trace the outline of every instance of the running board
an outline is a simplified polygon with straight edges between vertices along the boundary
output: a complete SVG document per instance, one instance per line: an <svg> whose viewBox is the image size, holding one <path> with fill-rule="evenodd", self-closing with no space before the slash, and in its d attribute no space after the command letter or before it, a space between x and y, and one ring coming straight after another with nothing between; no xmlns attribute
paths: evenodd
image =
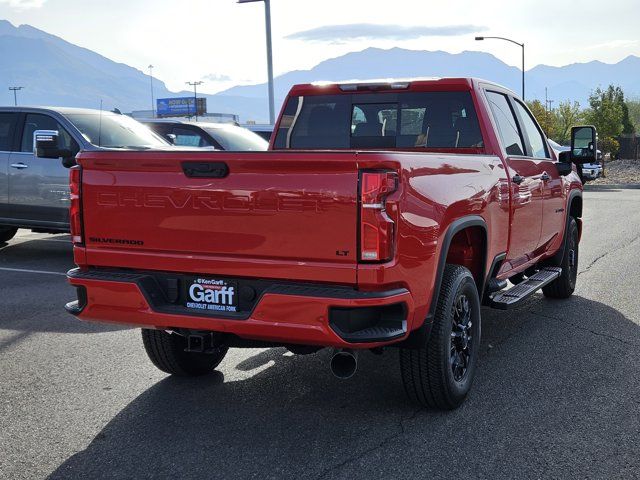
<svg viewBox="0 0 640 480"><path fill-rule="evenodd" d="M504 310L515 307L527 298L543 287L547 285L559 277L562 272L562 267L546 267L536 273L517 285L507 290L501 291L492 296L490 300L490 307Z"/></svg>

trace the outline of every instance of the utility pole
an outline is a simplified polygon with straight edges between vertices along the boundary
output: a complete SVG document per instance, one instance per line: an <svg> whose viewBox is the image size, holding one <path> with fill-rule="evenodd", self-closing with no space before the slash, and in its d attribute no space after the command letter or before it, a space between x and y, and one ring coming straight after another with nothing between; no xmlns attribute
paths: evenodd
<svg viewBox="0 0 640 480"><path fill-rule="evenodd" d="M151 107L152 117L154 118L156 117L155 110L155 104L153 86L153 70L154 66L151 64L148 66L149 70L150 80L151 100Z"/></svg>
<svg viewBox="0 0 640 480"><path fill-rule="evenodd" d="M546 86L545 88L545 110L547 113L552 110L552 105L550 104L554 103L554 100L549 100L548 97L548 91Z"/></svg>
<svg viewBox="0 0 640 480"><path fill-rule="evenodd" d="M21 90L25 87L21 86L12 86L8 88L10 89L8 90L13 91L14 97L14 105L17 106L17 91Z"/></svg>
<svg viewBox="0 0 640 480"><path fill-rule="evenodd" d="M188 85L193 86L194 92L194 107L195 119L196 123L198 121L197 110L197 86L202 84L204 82L202 81L196 81L192 82L186 82Z"/></svg>
<svg viewBox="0 0 640 480"><path fill-rule="evenodd" d="M265 22L266 36L267 58L268 80L269 110L270 124L274 126L275 122L274 86L273 73L272 47L271 28L271 19L270 0L238 0L238 4L247 3L253 3L263 1L265 6Z"/></svg>

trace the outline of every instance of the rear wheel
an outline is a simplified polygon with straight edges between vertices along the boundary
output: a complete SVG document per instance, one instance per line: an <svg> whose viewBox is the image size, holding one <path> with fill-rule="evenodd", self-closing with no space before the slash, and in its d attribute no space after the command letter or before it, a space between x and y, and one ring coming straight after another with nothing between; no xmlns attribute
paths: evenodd
<svg viewBox="0 0 640 480"><path fill-rule="evenodd" d="M160 330L142 329L142 336L145 349L148 356L154 365L159 369L167 373L179 376L198 376L211 373L220 363L227 353L228 347L218 347L213 353L204 353L184 352L187 345L187 340L184 336Z"/></svg>
<svg viewBox="0 0 640 480"><path fill-rule="evenodd" d="M572 295L575 289L577 279L578 267L578 254L579 250L578 233L578 226L575 218L571 217L567 229L567 234L566 243L563 256L559 265L562 269L561 275L555 280L543 288L543 293L546 297L563 299Z"/></svg>
<svg viewBox="0 0 640 480"><path fill-rule="evenodd" d="M411 400L424 406L441 409L452 409L458 407L465 399L471 387L476 369L481 332L481 318L479 297L473 276L465 267L454 265L446 265L430 337L428 341L418 349L400 349L400 363L403 382L407 394Z"/></svg>
<svg viewBox="0 0 640 480"><path fill-rule="evenodd" d="M4 243L8 241L14 237L17 232L18 229L14 227L0 226L0 242Z"/></svg>

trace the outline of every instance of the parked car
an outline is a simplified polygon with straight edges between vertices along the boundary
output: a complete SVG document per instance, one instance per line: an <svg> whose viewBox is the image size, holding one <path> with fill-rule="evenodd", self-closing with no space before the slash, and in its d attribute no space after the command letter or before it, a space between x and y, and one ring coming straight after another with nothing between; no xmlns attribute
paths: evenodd
<svg viewBox="0 0 640 480"><path fill-rule="evenodd" d="M568 298L576 287L582 211L582 185L571 161L590 161L596 133L592 126L571 129L581 155L563 151L556 162L543 132L524 102L504 87L476 79L433 79L424 81L294 86L286 99L271 151L239 153L204 151L170 153L151 151L112 152L82 151L70 177L75 196L71 206L75 259L79 266L67 274L78 295L65 308L80 319L140 326L147 355L158 368L173 375L196 376L213 372L231 347L285 347L295 354L310 354L326 346L334 349L330 369L341 379L355 374L358 351L396 347L399 351L401 375L408 396L420 404L448 410L460 406L470 389L478 366L483 304L500 310L515 307L541 288L546 297ZM507 289L509 279L519 287Z"/></svg>
<svg viewBox="0 0 640 480"><path fill-rule="evenodd" d="M54 107L0 107L0 242L5 242L14 236L18 228L26 228L57 232L69 231L68 211L69 207L69 167L79 150L107 149L112 150L161 148L169 145L164 140L136 121L128 117L110 112L98 110ZM38 157L34 153L34 133L41 130L57 131L61 155L55 159Z"/></svg>
<svg viewBox="0 0 640 480"><path fill-rule="evenodd" d="M586 180L592 180L598 178L602 173L602 167L601 163L602 157L602 152L598 148L597 153L597 160L596 162L584 164L581 166L582 178ZM558 156L562 151L569 151L572 147L560 145L556 142L552 140L549 140L549 144Z"/></svg>
<svg viewBox="0 0 640 480"><path fill-rule="evenodd" d="M141 120L144 124L163 137L177 146L192 147L212 147L219 150L236 151L263 151L268 149L268 142L255 133L232 124L182 121L176 120L158 120Z"/></svg>
<svg viewBox="0 0 640 480"><path fill-rule="evenodd" d="M602 166L598 163L590 163L582 165L582 173L584 178L590 180L596 179L602 175Z"/></svg>
<svg viewBox="0 0 640 480"><path fill-rule="evenodd" d="M241 126L255 133L263 138L268 142L270 141L273 132L274 126L269 124L243 124Z"/></svg>

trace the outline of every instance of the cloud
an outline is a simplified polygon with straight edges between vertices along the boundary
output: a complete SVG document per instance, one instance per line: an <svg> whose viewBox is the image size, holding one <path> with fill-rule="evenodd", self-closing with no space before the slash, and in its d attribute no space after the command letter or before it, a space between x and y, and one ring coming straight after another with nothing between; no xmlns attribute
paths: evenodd
<svg viewBox="0 0 640 480"><path fill-rule="evenodd" d="M0 0L0 4L5 4L11 7L19 9L25 9L38 8L42 7L46 0Z"/></svg>
<svg viewBox="0 0 640 480"><path fill-rule="evenodd" d="M588 50L605 49L618 49L622 48L633 47L640 44L640 41L636 40L625 40L619 39L621 40L614 40L602 43L591 45L583 48Z"/></svg>
<svg viewBox="0 0 640 480"><path fill-rule="evenodd" d="M373 40L377 39L396 40L410 40L423 37L438 36L453 36L469 34L485 31L486 27L470 25L426 26L408 26L388 24L378 24L356 23L358 24L328 25L294 33L284 38L313 42L329 42L333 43L351 40Z"/></svg>
<svg viewBox="0 0 640 480"><path fill-rule="evenodd" d="M206 80L214 82L227 82L233 80L230 76L222 74L209 74L202 77Z"/></svg>

